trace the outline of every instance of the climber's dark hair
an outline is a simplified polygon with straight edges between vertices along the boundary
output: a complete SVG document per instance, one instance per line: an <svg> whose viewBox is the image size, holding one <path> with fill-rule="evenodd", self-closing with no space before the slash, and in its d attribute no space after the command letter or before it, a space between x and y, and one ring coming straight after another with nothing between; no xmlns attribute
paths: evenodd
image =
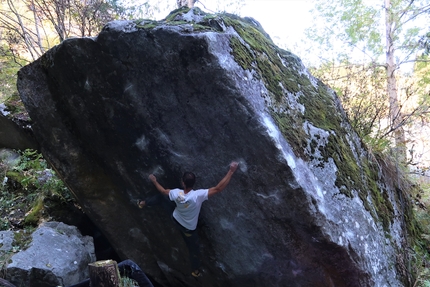
<svg viewBox="0 0 430 287"><path fill-rule="evenodd" d="M182 180L185 186L185 188L193 188L194 184L195 184L196 178L194 174L195 173L189 172L185 172L183 175Z"/></svg>

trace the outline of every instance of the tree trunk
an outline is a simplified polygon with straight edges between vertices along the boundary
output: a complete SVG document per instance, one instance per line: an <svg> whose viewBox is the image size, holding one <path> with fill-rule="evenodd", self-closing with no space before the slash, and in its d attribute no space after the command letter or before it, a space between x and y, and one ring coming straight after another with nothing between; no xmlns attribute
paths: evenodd
<svg viewBox="0 0 430 287"><path fill-rule="evenodd" d="M189 8L193 8L194 4L197 1L195 0L177 0L177 4L178 8L180 8L184 6L188 6Z"/></svg>
<svg viewBox="0 0 430 287"><path fill-rule="evenodd" d="M394 59L395 50L392 30L395 25L390 11L391 5L391 0L385 0L385 17L386 39L386 60L387 82L387 91L389 102L389 111L390 125L394 132L396 154L399 161L405 163L406 161L406 144L405 135L403 127L403 117L399 103L397 87L396 74L397 66Z"/></svg>
<svg viewBox="0 0 430 287"><path fill-rule="evenodd" d="M120 287L120 278L118 266L116 261L110 260L102 260L104 261L99 261L89 264L89 268L90 286L93 287Z"/></svg>

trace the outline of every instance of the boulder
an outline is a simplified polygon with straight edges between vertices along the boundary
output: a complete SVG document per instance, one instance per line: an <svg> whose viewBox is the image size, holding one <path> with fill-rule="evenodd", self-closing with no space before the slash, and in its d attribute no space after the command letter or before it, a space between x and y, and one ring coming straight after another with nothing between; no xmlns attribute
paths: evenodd
<svg viewBox="0 0 430 287"><path fill-rule="evenodd" d="M11 256L6 267L6 279L10 282L17 286L41 287L64 286L72 285L81 281L88 277L88 264L95 261L94 247L92 238L88 236L82 236L76 227L67 225L59 222L46 222L39 227L31 235L31 241L26 249L24 249ZM5 234L5 239L9 238L8 243L10 240L10 232Z"/></svg>
<svg viewBox="0 0 430 287"><path fill-rule="evenodd" d="M157 22L149 20L115 21L107 24L97 37L68 39L50 50L39 59L19 71L18 84L20 95L33 121L33 129L43 154L74 193L84 210L105 234L121 258L134 260L156 283L166 286L400 286L406 279L398 259L408 260L403 253L408 227L405 216L409 209L409 200L404 196L406 187L391 179L389 166L369 153L350 125L335 93L318 79L314 78L295 55L275 46L259 24L252 18L243 19L230 14L208 15L197 8L174 10L165 20ZM139 210L135 201L158 193L147 177L152 172L166 189L178 187L183 171L194 171L197 176L196 188L206 188L216 185L226 172L232 159L240 162L240 168L226 189L203 204L198 229L200 236L204 276L196 280L191 277L186 247L167 212L160 206Z"/></svg>
<svg viewBox="0 0 430 287"><path fill-rule="evenodd" d="M33 149L38 149L38 145L36 141L33 136L31 129L27 128L19 125L2 113L1 106L0 109L0 148L17 149L23 150L28 148Z"/></svg>
<svg viewBox="0 0 430 287"><path fill-rule="evenodd" d="M14 249L13 248L14 235L13 231L0 231L0 257L1 261L4 261L5 258L10 251Z"/></svg>

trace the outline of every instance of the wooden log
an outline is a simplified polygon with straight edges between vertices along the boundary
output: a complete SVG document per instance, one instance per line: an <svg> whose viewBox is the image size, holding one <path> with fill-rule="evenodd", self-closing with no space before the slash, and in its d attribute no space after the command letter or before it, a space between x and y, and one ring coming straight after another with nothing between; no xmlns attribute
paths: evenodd
<svg viewBox="0 0 430 287"><path fill-rule="evenodd" d="M89 269L90 287L120 287L120 276L118 266L116 261L112 260L103 260L101 261L97 261L89 264Z"/></svg>

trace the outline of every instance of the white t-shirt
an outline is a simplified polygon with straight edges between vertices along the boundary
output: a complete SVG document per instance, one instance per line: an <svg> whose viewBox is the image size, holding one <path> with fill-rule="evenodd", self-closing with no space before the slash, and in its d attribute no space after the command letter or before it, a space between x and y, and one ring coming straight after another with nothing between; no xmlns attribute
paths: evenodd
<svg viewBox="0 0 430 287"><path fill-rule="evenodd" d="M184 227L190 230L195 230L197 226L198 219L201 206L204 201L208 199L208 189L191 190L186 195L183 190L179 189L172 189L169 193L169 197L171 201L175 201L176 207L173 213L173 217Z"/></svg>

